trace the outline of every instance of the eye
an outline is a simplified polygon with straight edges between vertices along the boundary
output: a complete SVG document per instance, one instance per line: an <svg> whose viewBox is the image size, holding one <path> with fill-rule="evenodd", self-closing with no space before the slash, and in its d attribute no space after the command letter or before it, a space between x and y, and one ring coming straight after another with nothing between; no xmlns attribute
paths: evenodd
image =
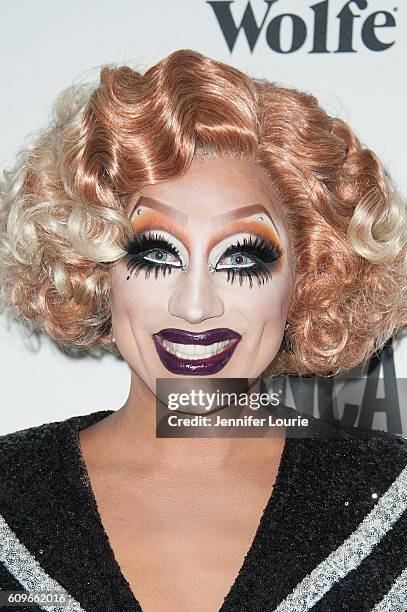
<svg viewBox="0 0 407 612"><path fill-rule="evenodd" d="M237 268L237 267L241 268L250 267L255 265L253 258L241 253L236 253L227 257L222 257L220 261L224 261L223 265L218 262L217 269L219 270L223 270L231 268Z"/></svg>
<svg viewBox="0 0 407 612"><path fill-rule="evenodd" d="M252 288L253 282L253 278L256 278L259 285L261 285L268 281L272 276L272 265L282 256L284 252L278 243L270 242L266 241L259 237L254 238L250 237L249 239L244 238L242 242L238 242L228 248L219 260L215 268L216 271L226 271L227 275L227 281L233 283L237 278L242 286L244 278L248 279L250 288Z"/></svg>
<svg viewBox="0 0 407 612"><path fill-rule="evenodd" d="M144 254L143 257L146 261L149 261L156 264L161 264L170 265L174 267L182 267L182 263L180 262L178 258L171 253L162 249L154 249Z"/></svg>
<svg viewBox="0 0 407 612"><path fill-rule="evenodd" d="M183 265L178 249L163 236L159 234L148 233L140 235L136 234L128 240L123 247L127 254L125 255L124 260L129 271L137 275L144 270L147 279L152 271L157 279L160 272L164 276L171 273L172 269L181 269Z"/></svg>

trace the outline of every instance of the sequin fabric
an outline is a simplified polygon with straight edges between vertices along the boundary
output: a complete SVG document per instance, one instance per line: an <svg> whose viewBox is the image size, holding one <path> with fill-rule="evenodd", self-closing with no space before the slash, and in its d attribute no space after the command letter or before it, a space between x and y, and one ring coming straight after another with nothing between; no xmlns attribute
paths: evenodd
<svg viewBox="0 0 407 612"><path fill-rule="evenodd" d="M64 601L63 605L59 605L55 604L42 606L42 609L48 612L85 612L78 602L72 599L68 593L58 583L45 573L38 562L23 544L19 540L2 516L0 514L0 560L8 570L18 581L25 590L31 593L43 592L58 596Z"/></svg>
<svg viewBox="0 0 407 612"><path fill-rule="evenodd" d="M407 564L406 530L407 526L406 493L407 440L400 436L373 431L370 437L359 437L356 432L343 439L287 439L276 480L253 540L232 585L227 593L219 612L313 611L318 612L399 612L407 610L406 570ZM0 501L1 529L0 589L20 591L24 588L57 586L72 597L72 611L99 612L142 612L142 608L117 562L102 523L80 450L78 431L109 415L113 411L99 411L27 429L0 437ZM39 611L39 606L23 607L20 612ZM1 610L19 611L15 606Z"/></svg>
<svg viewBox="0 0 407 612"><path fill-rule="evenodd" d="M395 581L390 590L378 604L374 607L372 612L405 612L407 608L406 600L407 598L407 569L405 569Z"/></svg>
<svg viewBox="0 0 407 612"><path fill-rule="evenodd" d="M357 529L347 538L343 544L334 551L316 568L297 585L293 592L276 608L274 612L306 612L312 608L313 604L320 600L336 581L340 580L351 571L356 569L365 557L371 553L373 549L398 519L407 509L407 467L405 467L376 505L363 520ZM404 602L407 606L407 594ZM398 589L398 582L394 588Z"/></svg>

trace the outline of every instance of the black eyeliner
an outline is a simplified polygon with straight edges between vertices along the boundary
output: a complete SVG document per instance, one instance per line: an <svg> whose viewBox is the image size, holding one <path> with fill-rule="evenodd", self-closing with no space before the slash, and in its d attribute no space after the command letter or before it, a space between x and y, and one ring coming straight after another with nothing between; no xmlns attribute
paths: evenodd
<svg viewBox="0 0 407 612"><path fill-rule="evenodd" d="M276 262L284 253L280 246L273 242L269 242L259 237L254 238L250 237L248 239L244 238L242 242L238 241L234 244L228 247L220 259L237 254L251 257L254 261L253 265L244 267L234 266L229 266L219 270L227 273L227 281L233 284L237 276L241 287L243 285L243 281L246 277L249 282L249 288L253 287L253 277L257 280L259 287L266 282L272 277L271 268L271 264Z"/></svg>
<svg viewBox="0 0 407 612"><path fill-rule="evenodd" d="M179 268L181 267L168 264L161 264L152 262L145 259L145 255L152 251L161 251L168 252L180 259L179 250L164 237L158 233L149 232L144 234L135 234L124 243L123 249L127 252L123 259L129 272L127 279L128 281L132 272L137 276L141 271L145 270L145 279L149 278L151 272L154 272L156 280L161 271L165 278L166 273L171 274L172 268Z"/></svg>
<svg viewBox="0 0 407 612"><path fill-rule="evenodd" d="M242 242L237 241L236 243L227 248L222 257L227 257L237 253L242 253L253 256L253 257L266 263L272 263L278 259L284 252L278 244L270 242L270 243L259 237L254 239L250 237L249 239L244 238Z"/></svg>
<svg viewBox="0 0 407 612"><path fill-rule="evenodd" d="M220 259L236 254L252 257L253 265L244 267L236 266L228 266L215 271L227 273L227 281L233 283L237 276L242 286L244 278L248 278L250 289L252 285L252 279L256 278L259 285L263 284L271 278L270 265L278 260L284 252L279 245L259 237L254 238L250 237L237 242L226 249ZM172 269L181 269L182 266L151 261L144 257L152 251L161 251L169 253L181 260L178 249L163 236L158 233L150 232L142 234L135 234L127 240L123 247L127 254L123 258L130 273L127 278L129 281L131 272L137 275L144 270L147 279L153 271L156 280L160 272L164 276L171 273Z"/></svg>
<svg viewBox="0 0 407 612"><path fill-rule="evenodd" d="M135 234L125 242L123 247L127 254L128 255L140 255L145 253L154 249L168 251L175 256L181 257L180 256L178 249L164 237L158 234L148 233L150 234Z"/></svg>

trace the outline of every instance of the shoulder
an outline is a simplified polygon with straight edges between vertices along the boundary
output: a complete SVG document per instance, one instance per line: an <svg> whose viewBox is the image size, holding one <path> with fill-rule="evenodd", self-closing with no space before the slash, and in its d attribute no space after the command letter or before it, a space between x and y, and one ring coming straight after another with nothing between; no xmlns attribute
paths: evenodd
<svg viewBox="0 0 407 612"><path fill-rule="evenodd" d="M401 435L372 430L368 432L349 428L342 438L307 438L291 440L295 462L288 495L292 496L292 502L285 506L284 520L290 527L289 540L296 543L290 567L293 575L292 592L284 601L287 610L296 609L296 604L300 605L326 585L321 602L324 610L336 610L339 602L353 601L352 609L369 610L384 596L383 603L389 605L390 599L385 595L391 587L393 596L399 597L403 589L398 583L398 577L404 569L407 556L406 533L407 525L407 439Z"/></svg>
<svg viewBox="0 0 407 612"><path fill-rule="evenodd" d="M352 501L357 501L361 512L368 511L386 491L391 490L398 498L403 507L407 508L407 439L402 435L374 430L368 431L349 430L344 438L324 438L296 440L301 449L301 471L302 485L307 482L311 490L318 489L321 496L347 504Z"/></svg>
<svg viewBox="0 0 407 612"><path fill-rule="evenodd" d="M350 477L358 473L363 477L363 475L376 470L379 477L399 473L407 464L407 438L401 434L387 432L375 429L348 426L340 422L330 422L303 413L299 413L293 409L284 407L284 414L290 416L299 414L307 420L307 427L288 428L287 434L289 438L294 438L294 444L304 449L303 457L326 471L333 472L342 472Z"/></svg>
<svg viewBox="0 0 407 612"><path fill-rule="evenodd" d="M31 449L41 444L45 437L51 436L69 420L64 421L57 421L49 423L45 423L20 430L1 435L0 436L0 452L3 458L17 451L23 451L26 449Z"/></svg>
<svg viewBox="0 0 407 612"><path fill-rule="evenodd" d="M399 434L389 433L373 430L346 440L342 440L337 449L337 457L341 454L346 456L345 469L355 478L355 482L362 479L375 481L378 489L384 489L402 482L407 486L407 439ZM407 487L404 497L407 501Z"/></svg>
<svg viewBox="0 0 407 612"><path fill-rule="evenodd" d="M0 435L0 465L5 466L9 462L26 456L32 459L38 456L46 455L50 449L50 445L58 441L58 438L66 433L78 417L69 417L67 419L45 423L27 428L2 435Z"/></svg>
<svg viewBox="0 0 407 612"><path fill-rule="evenodd" d="M59 421L47 423L17 431L0 436L0 516L10 524L17 528L27 514L31 515L45 503L51 506L55 501L53 497L57 490L60 490L63 479L64 469L64 449L62 445L67 436L66 430L69 419L65 421Z"/></svg>
<svg viewBox="0 0 407 612"><path fill-rule="evenodd" d="M373 429L366 429L358 427L352 427L340 426L340 433L336 438L338 448L345 449L351 454L364 456L366 458L370 457L377 460L385 459L387 461L392 459L403 462L407 462L407 439L403 434L399 434Z"/></svg>
<svg viewBox="0 0 407 612"><path fill-rule="evenodd" d="M407 465L407 438L401 434L397 434L373 429L370 430L357 427L349 427L341 426L337 436L325 441L329 453L335 452L339 456L360 466L377 465L382 464L389 467L393 465L402 467Z"/></svg>
<svg viewBox="0 0 407 612"><path fill-rule="evenodd" d="M110 410L106 410L89 413L90 414L70 416L65 419L45 423L9 433L0 435L0 456L4 459L15 453L28 452L35 450L39 450L44 448L44 441L55 440L59 436L69 430L81 429L99 420L113 412Z"/></svg>
<svg viewBox="0 0 407 612"><path fill-rule="evenodd" d="M3 483L11 471L15 478L19 472L29 471L32 467L34 470L41 461L46 461L50 452L57 442L68 421L69 420L47 423L2 435L0 437L0 468L1 480Z"/></svg>
<svg viewBox="0 0 407 612"><path fill-rule="evenodd" d="M62 469L69 459L69 451L74 448L72 441L76 431L81 428L91 424L112 411L102 411L89 414L74 416L66 419L42 424L6 434L0 436L0 493L4 494L5 490L15 493L19 490L24 491L32 490L46 480L50 481L53 476L61 474Z"/></svg>

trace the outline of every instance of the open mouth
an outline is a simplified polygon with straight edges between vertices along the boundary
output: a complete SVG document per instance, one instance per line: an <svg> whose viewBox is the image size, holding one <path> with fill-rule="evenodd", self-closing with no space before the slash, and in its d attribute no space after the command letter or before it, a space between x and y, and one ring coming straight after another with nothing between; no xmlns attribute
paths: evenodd
<svg viewBox="0 0 407 612"><path fill-rule="evenodd" d="M198 360L206 359L218 354L222 353L225 348L230 344L231 340L227 340L214 343L208 346L194 344L190 345L168 342L170 341L164 339L162 342L163 347L172 354L175 355L181 359Z"/></svg>
<svg viewBox="0 0 407 612"><path fill-rule="evenodd" d="M153 335L155 346L159 357L164 366L173 373L187 375L214 374L221 370L230 359L241 337L238 333L225 328L198 333L187 332L183 330L167 329Z"/></svg>

